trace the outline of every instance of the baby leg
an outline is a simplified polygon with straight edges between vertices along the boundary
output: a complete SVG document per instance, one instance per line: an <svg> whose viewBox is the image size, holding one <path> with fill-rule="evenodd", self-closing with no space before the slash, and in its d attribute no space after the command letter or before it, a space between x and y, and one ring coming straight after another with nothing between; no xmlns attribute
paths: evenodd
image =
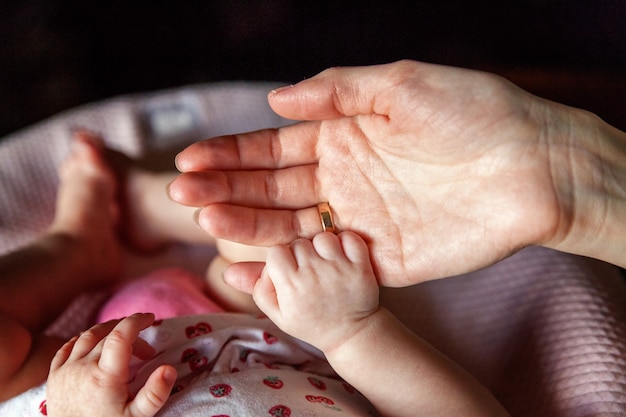
<svg viewBox="0 0 626 417"><path fill-rule="evenodd" d="M194 215L197 208L184 206L171 200L167 193L167 188L179 173L173 171L165 172L152 172L132 166L127 172L125 201L126 205L124 212L125 233L132 246L139 249L148 250L157 249L171 242L179 242L206 245L215 245L215 239L200 228L194 220Z"/></svg>
<svg viewBox="0 0 626 417"><path fill-rule="evenodd" d="M59 168L60 184L58 191L55 217L48 231L30 245L0 258L0 312L20 322L33 331L39 331L60 313L75 296L86 290L104 286L116 282L120 277L122 257L120 245L116 235L118 208L115 198L116 184L114 176L104 161L102 143L86 135L78 135L74 142L72 151Z"/></svg>
<svg viewBox="0 0 626 417"><path fill-rule="evenodd" d="M55 216L51 227L39 239L24 247L0 258L0 402L44 381L51 358L63 341L42 334L43 330L55 319L74 297L86 290L115 283L120 277L121 263L121 248L115 232L118 214L118 209L115 198L116 183L113 175L104 161L102 143L86 135L79 135L74 142L72 152L59 169L60 182Z"/></svg>

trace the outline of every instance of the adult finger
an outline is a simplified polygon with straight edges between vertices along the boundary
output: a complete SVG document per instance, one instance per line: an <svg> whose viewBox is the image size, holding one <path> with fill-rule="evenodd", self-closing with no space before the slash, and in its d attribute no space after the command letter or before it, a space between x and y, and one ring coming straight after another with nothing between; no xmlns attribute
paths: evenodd
<svg viewBox="0 0 626 417"><path fill-rule="evenodd" d="M154 320L154 314L133 314L120 322L109 334L104 341L100 358L97 365L103 370L109 374L122 377L127 374L130 361L133 351L133 346L138 337L140 331L152 324Z"/></svg>
<svg viewBox="0 0 626 417"><path fill-rule="evenodd" d="M248 170L271 169L315 163L317 159L316 149L320 123L300 123L276 129L266 129L242 134L217 137L195 143L187 147L176 156L176 167L182 172L205 170Z"/></svg>
<svg viewBox="0 0 626 417"><path fill-rule="evenodd" d="M240 262L231 264L224 270L223 277L224 281L235 289L248 294L252 294L256 283L260 276L265 266L265 262Z"/></svg>
<svg viewBox="0 0 626 417"><path fill-rule="evenodd" d="M317 179L317 165L305 165L296 167L275 170L239 171L199 171L182 173L169 185L168 190L170 198L181 204L194 207L201 207L211 204L228 202L232 204L259 207L299 208L313 205L320 201L328 199L321 195Z"/></svg>
<svg viewBox="0 0 626 417"><path fill-rule="evenodd" d="M322 120L364 114L372 114L389 115L388 101L384 98L393 85L406 76L408 71L416 71L416 69L429 70L434 65L406 61L396 63L363 67L340 67L328 69L313 77L294 85L271 91L268 95L269 104L275 112L284 117L296 120Z"/></svg>
<svg viewBox="0 0 626 417"><path fill-rule="evenodd" d="M249 244L259 246L268 246L281 243L286 244L300 237L309 238L322 231L321 223L317 207L311 207L300 210L277 210L257 209L246 207L223 204L213 204L200 209L197 214L197 221L201 228L216 238L231 240L244 244Z"/></svg>
<svg viewBox="0 0 626 417"><path fill-rule="evenodd" d="M267 247L254 246L241 244L233 241L221 239L216 239L216 243L215 243L217 251L229 264L235 262L241 261L264 262L267 254Z"/></svg>

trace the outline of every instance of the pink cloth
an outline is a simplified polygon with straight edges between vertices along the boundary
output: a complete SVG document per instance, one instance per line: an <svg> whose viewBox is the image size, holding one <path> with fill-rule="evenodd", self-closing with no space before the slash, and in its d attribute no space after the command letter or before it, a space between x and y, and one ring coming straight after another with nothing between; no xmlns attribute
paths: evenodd
<svg viewBox="0 0 626 417"><path fill-rule="evenodd" d="M202 289L202 283L201 279L186 271L176 268L158 269L142 278L127 283L117 289L113 295L101 308L97 318L97 323L128 316L140 312L149 312L155 314L156 319L163 319L188 315L223 312L223 308L209 299Z"/></svg>

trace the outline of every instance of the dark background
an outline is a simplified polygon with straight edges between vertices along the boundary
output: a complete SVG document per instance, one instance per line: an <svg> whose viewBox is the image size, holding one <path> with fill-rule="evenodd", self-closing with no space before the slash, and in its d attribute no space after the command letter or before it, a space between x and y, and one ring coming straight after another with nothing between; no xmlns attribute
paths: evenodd
<svg viewBox="0 0 626 417"><path fill-rule="evenodd" d="M467 1L449 0L400 2L294 1L57 1L35 0L13 1L0 0L0 137L61 111L81 104L122 94L150 91L189 84L228 80L260 80L296 82L331 66L385 63L404 58L489 70L503 75L530 91L548 98L593 111L615 126L626 130L626 0L549 0Z"/></svg>

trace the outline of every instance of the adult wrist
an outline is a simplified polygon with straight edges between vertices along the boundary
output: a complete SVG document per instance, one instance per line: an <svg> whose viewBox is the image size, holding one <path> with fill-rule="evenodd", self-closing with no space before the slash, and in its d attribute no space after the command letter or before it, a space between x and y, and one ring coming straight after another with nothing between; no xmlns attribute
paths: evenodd
<svg viewBox="0 0 626 417"><path fill-rule="evenodd" d="M579 109L566 108L564 117L566 121L551 139L551 152L552 170L561 210L559 229L553 240L546 245L567 252L597 258L626 268L626 175L626 133L611 126L595 115Z"/></svg>

